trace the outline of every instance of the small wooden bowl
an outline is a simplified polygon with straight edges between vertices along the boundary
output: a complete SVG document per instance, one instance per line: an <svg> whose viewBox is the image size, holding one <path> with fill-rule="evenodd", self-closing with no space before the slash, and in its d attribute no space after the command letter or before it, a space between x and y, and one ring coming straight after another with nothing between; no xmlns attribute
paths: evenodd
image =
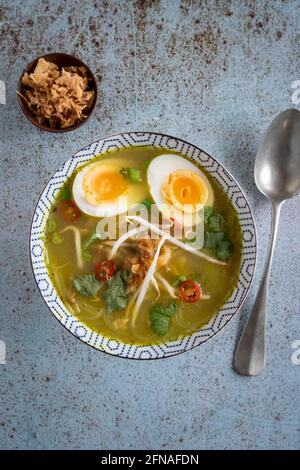
<svg viewBox="0 0 300 470"><path fill-rule="evenodd" d="M30 122L39 128L51 132L56 132L60 133L75 130L87 122L93 114L97 100L98 94L96 79L88 66L77 57L64 53L51 53L38 57L28 65L22 73L18 83L18 92L24 95L24 90L25 88L21 81L26 71L29 74L33 72L39 59L43 58L47 61L54 63L61 68L63 67L72 66L85 67L89 78L91 79L92 87L95 93L94 100L90 108L89 108L87 117L81 122L66 128L53 128L44 124L40 124L33 115L26 105L23 99L17 94L21 110Z"/></svg>

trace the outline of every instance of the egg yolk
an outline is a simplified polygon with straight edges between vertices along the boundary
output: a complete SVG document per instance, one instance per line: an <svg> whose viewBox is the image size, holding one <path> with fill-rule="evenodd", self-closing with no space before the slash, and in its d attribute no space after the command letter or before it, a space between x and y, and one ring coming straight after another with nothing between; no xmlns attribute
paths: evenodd
<svg viewBox="0 0 300 470"><path fill-rule="evenodd" d="M179 170L169 174L163 188L163 194L166 199L171 205L184 211L185 212L195 212L199 209L199 205L204 205L208 198L208 189L203 179L195 173L189 170ZM189 207L184 207L185 205L189 205Z"/></svg>
<svg viewBox="0 0 300 470"><path fill-rule="evenodd" d="M127 185L126 181L122 175L118 171L110 170L106 170L102 168L92 168L84 175L83 180L83 191L86 199L90 204L94 205L98 205L106 201L113 200L117 198L123 194L127 190Z"/></svg>

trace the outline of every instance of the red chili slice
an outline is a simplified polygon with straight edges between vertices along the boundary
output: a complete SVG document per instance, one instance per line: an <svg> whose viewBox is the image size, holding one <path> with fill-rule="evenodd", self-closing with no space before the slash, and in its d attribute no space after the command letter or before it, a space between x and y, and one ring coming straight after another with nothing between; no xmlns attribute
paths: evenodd
<svg viewBox="0 0 300 470"><path fill-rule="evenodd" d="M69 200L66 200L62 201L59 207L59 211L61 215L64 220L70 223L74 223L75 222L79 219L81 214L79 209L73 201Z"/></svg>
<svg viewBox="0 0 300 470"><path fill-rule="evenodd" d="M185 302L190 303L195 303L199 301L201 297L201 289L200 285L196 282L192 280L185 280L180 283L179 288L179 295L181 299Z"/></svg>
<svg viewBox="0 0 300 470"><path fill-rule="evenodd" d="M116 264L111 260L104 260L104 261L96 265L95 276L98 280L102 282L106 282L111 279L113 275L116 270Z"/></svg>

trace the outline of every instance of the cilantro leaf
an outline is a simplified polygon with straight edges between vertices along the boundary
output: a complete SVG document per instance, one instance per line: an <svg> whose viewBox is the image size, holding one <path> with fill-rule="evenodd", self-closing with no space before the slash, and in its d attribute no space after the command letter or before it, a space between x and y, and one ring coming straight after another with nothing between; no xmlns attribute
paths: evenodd
<svg viewBox="0 0 300 470"><path fill-rule="evenodd" d="M174 315L177 309L178 305L174 303L170 303L169 305L165 306L161 304L157 304L152 307L150 313L150 324L153 331L159 336L163 336L168 333L169 326L171 319Z"/></svg>
<svg viewBox="0 0 300 470"><path fill-rule="evenodd" d="M209 217L211 216L214 211L213 207L209 206L205 207L204 208L204 220L205 224L208 224Z"/></svg>
<svg viewBox="0 0 300 470"><path fill-rule="evenodd" d="M205 247L213 250L217 258L223 261L227 261L231 257L232 253L232 244L227 235L223 230L225 222L225 219L222 214L217 213L212 207L206 207L204 211L205 233L204 242Z"/></svg>
<svg viewBox="0 0 300 470"><path fill-rule="evenodd" d="M204 241L205 239L205 247L208 248L213 248L213 249L217 247L219 243L223 240L224 236L224 232L214 232L206 231Z"/></svg>
<svg viewBox="0 0 300 470"><path fill-rule="evenodd" d="M120 270L107 282L108 286L107 290L103 293L103 297L105 301L107 307L108 313L113 313L114 311L123 309L127 306L128 300L128 296L126 292L128 277L127 273L121 270Z"/></svg>
<svg viewBox="0 0 300 470"><path fill-rule="evenodd" d="M225 220L223 216L215 211L212 207L205 207L204 212L204 220L205 224L210 231L212 231L217 232L222 231Z"/></svg>
<svg viewBox="0 0 300 470"><path fill-rule="evenodd" d="M205 242L204 246L207 248L213 249L217 258L223 261L226 261L230 259L232 254L232 244L227 235L223 232L205 232Z"/></svg>
<svg viewBox="0 0 300 470"><path fill-rule="evenodd" d="M73 280L73 284L76 290L82 295L88 297L96 297L97 294L101 284L100 283L95 277L93 274L84 274L77 277Z"/></svg>
<svg viewBox="0 0 300 470"><path fill-rule="evenodd" d="M224 223L224 218L221 214L217 213L213 213L209 218L208 223L209 228L211 231L218 232L222 231Z"/></svg>
<svg viewBox="0 0 300 470"><path fill-rule="evenodd" d="M232 254L232 245L231 241L227 238L224 238L218 245L216 249L216 255L218 259L225 261L229 260Z"/></svg>

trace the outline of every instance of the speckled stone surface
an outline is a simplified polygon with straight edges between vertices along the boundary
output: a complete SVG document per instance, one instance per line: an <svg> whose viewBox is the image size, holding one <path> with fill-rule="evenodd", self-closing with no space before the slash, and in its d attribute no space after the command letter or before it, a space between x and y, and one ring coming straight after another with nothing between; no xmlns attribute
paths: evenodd
<svg viewBox="0 0 300 470"><path fill-rule="evenodd" d="M267 125L278 112L292 106L292 82L300 78L300 14L298 1L163 1L17 1L0 0L0 78L7 86L7 104L0 107L1 185L1 292L0 341L6 341L6 365L0 365L0 448L9 449L87 449L175 449L300 448L300 367L291 362L293 340L300 340L299 281L299 197L288 202L283 209L271 282L268 325L268 366L259 378L247 378L237 375L232 368L233 354L238 336L250 311L262 269L270 226L270 207L254 186L253 163L259 141ZM215 156L232 172L244 189L252 206L257 224L259 244L259 259L254 285L243 309L222 332L203 346L177 357L155 362L138 362L110 357L81 343L59 325L43 302L35 285L29 261L28 241L31 216L40 192L56 167L82 146L105 135L124 130L153 130L173 134L195 143ZM78 131L59 135L41 132L30 124L20 112L15 94L18 79L25 65L35 57L50 51L74 52L87 63L98 77L100 95L95 117Z"/></svg>

